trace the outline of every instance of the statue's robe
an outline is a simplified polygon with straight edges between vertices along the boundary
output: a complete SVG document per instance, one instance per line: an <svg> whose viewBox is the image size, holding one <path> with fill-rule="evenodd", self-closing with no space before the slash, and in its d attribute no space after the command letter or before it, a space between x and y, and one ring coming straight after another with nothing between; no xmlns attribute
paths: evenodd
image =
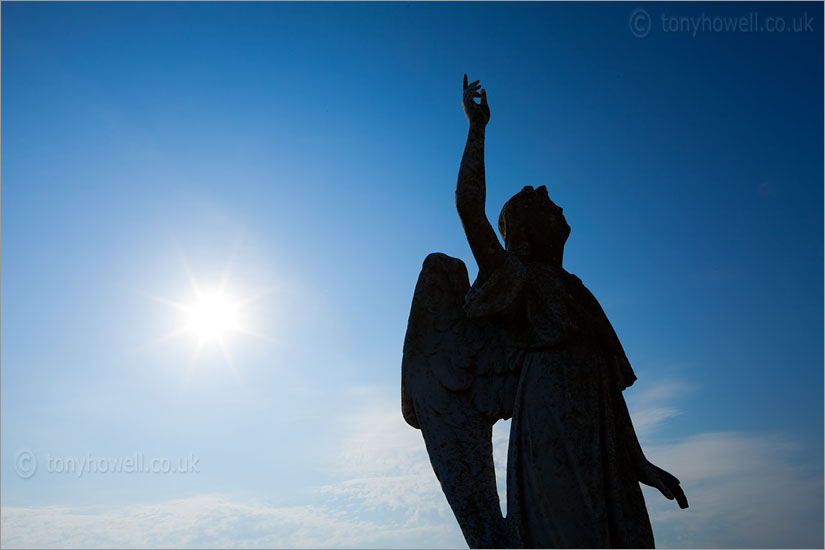
<svg viewBox="0 0 825 550"><path fill-rule="evenodd" d="M599 304L578 278L559 267L536 262L525 263L509 253L506 261L481 286L470 291L465 309L469 317L482 316L494 319L505 335L508 363L521 374L513 408L507 479L508 522L520 538L518 545L541 548L653 548L653 536L632 455L632 445L637 444L622 393L636 378L615 333Z"/></svg>
<svg viewBox="0 0 825 550"><path fill-rule="evenodd" d="M433 467L470 547L557 547L566 548L653 547L652 531L630 451L636 440L621 392L636 379L613 329L596 300L575 276L545 263L524 263L513 254L484 282L470 288L463 262L436 253L425 260L413 300L402 362L402 408L407 422L422 430ZM500 518L489 436L493 422L513 416L508 456L507 519Z"/></svg>

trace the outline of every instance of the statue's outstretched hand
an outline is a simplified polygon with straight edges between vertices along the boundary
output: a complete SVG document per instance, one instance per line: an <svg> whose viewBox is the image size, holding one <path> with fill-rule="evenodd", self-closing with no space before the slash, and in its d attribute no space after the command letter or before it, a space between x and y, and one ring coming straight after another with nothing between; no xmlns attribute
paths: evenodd
<svg viewBox="0 0 825 550"><path fill-rule="evenodd" d="M688 502L685 494L680 485L680 481L674 476L668 472L647 461L639 473L640 482L657 489L667 498L671 500L675 499L682 509L688 508Z"/></svg>
<svg viewBox="0 0 825 550"><path fill-rule="evenodd" d="M470 124L478 124L483 127L488 123L490 116L490 111L487 102L486 91L481 88L478 80L468 84L468 78L465 73L463 83L463 90L462 103L465 114ZM476 97L480 98L480 103L474 102Z"/></svg>

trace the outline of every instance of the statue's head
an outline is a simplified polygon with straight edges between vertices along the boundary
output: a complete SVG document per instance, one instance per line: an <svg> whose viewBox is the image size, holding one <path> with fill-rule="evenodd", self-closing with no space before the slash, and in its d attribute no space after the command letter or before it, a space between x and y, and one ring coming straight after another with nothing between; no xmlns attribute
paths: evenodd
<svg viewBox="0 0 825 550"><path fill-rule="evenodd" d="M503 205L499 220L499 228L507 249L521 256L561 266L564 245L570 233L570 228L562 213L562 209L549 198L546 187L542 186L535 189L530 186L526 186Z"/></svg>

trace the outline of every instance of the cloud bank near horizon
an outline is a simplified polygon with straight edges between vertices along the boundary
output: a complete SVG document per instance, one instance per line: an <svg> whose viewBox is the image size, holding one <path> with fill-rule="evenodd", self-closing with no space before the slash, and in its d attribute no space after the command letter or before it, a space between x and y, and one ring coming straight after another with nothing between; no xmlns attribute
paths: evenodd
<svg viewBox="0 0 825 550"><path fill-rule="evenodd" d="M4 506L2 512L2 545L7 548L82 547L408 547L464 547L463 538L430 466L420 434L402 422L397 403L386 400L376 387L362 403L370 403L344 420L344 435L329 463L337 482L316 487L311 502L279 507L264 501L219 494L207 494L149 504L99 507L51 506ZM659 546L704 548L743 547L821 547L823 542L822 468L797 463L798 445L773 435L723 432L696 434L678 441L644 445L649 459L679 476L692 506L685 511L647 487L644 493ZM650 419L639 432L651 436L670 416L655 412L661 402L690 387L667 381L634 399L633 417ZM505 495L507 432L505 423L495 426L494 441L500 497Z"/></svg>

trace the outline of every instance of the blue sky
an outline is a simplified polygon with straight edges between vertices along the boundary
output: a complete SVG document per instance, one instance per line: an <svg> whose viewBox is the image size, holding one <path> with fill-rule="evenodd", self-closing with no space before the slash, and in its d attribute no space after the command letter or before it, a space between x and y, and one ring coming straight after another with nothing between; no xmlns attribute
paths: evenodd
<svg viewBox="0 0 825 550"><path fill-rule="evenodd" d="M464 542L428 463L420 435L401 420L399 398L401 349L413 287L425 255L435 250L462 258L475 273L452 198L467 127L460 105L462 74L482 80L493 112L487 135L488 216L495 220L502 204L525 185L546 185L572 227L564 264L601 300L640 379L625 394L649 458L681 479L692 506L684 511L652 492L645 492L658 545L677 547L802 547L823 545L823 103L822 4L809 3L660 4L30 3L2 3L2 546L325 546L462 547ZM168 337L186 322L170 303L194 304L193 279L204 289L225 283L234 300L249 298L240 311L246 331L226 335L226 354L212 341L198 347L191 333ZM60 464L121 460L136 456L187 466L188 472L60 471ZM755 15L759 26L749 32L713 32L712 21ZM711 20L706 32L667 32L670 21L699 21ZM497 463L502 484L508 425L495 428ZM630 23L637 7L646 10L648 35L637 38ZM766 32L768 20L785 22L787 32Z"/></svg>

